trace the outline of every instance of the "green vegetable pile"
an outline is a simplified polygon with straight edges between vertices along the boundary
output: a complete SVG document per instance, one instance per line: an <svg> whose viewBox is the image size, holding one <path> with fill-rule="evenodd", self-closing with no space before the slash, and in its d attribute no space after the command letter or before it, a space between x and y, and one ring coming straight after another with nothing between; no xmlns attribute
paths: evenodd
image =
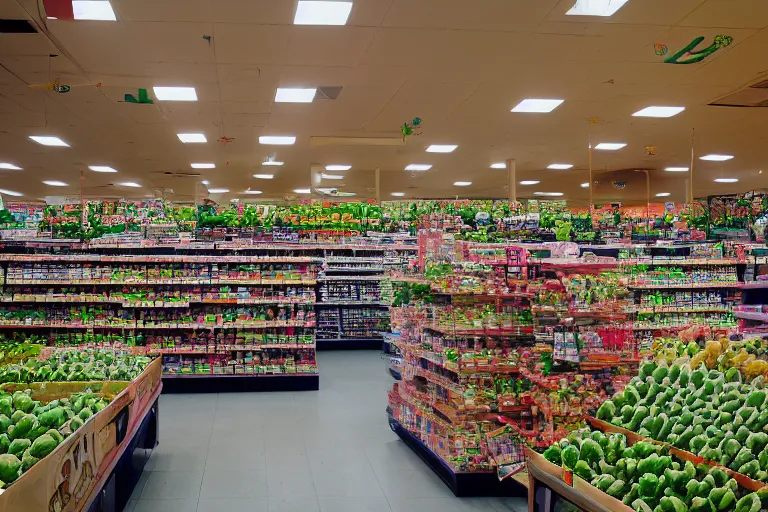
<svg viewBox="0 0 768 512"><path fill-rule="evenodd" d="M40 460L50 453L69 435L80 427L86 420L106 406L109 402L90 392L79 393L44 404L33 399L28 391L15 391L12 395L0 390L0 488L5 488Z"/></svg>
<svg viewBox="0 0 768 512"><path fill-rule="evenodd" d="M573 432L566 438L548 448L543 455L549 462L567 467L577 475L608 495L618 499L638 512L760 512L762 504L759 493L747 493L721 468L702 464L695 466L689 461L683 462L669 455L667 447L642 441L628 447L626 437L619 433L606 435L602 432L584 428Z"/></svg>
<svg viewBox="0 0 768 512"><path fill-rule="evenodd" d="M53 356L46 361L31 359L19 364L12 364L0 368L0 383L12 382L17 383L76 381L77 382L110 380L117 381L128 381L132 380L142 373L152 358L141 356L117 354L110 350L87 350L83 351L67 351Z"/></svg>
<svg viewBox="0 0 768 512"><path fill-rule="evenodd" d="M641 365L640 372L621 393L603 404L597 411L597 418L636 432L642 436L665 442L760 481L768 482L768 403L761 376L750 383L742 383L742 376L738 368L730 368L724 373L717 370L707 370L703 364L693 372L688 364L669 366L663 361L658 364L650 362Z"/></svg>

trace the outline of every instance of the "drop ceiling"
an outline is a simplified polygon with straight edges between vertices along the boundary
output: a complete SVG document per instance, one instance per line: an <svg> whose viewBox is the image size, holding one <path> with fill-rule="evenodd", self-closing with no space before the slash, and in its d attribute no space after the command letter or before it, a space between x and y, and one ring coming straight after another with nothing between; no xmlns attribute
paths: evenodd
<svg viewBox="0 0 768 512"><path fill-rule="evenodd" d="M533 192L564 192L563 198L577 205L588 201L588 141L627 143L618 151L594 151L595 201L645 201L645 176L626 170L651 169L651 196L669 191L667 199L684 203L687 174L663 172L666 167L689 167L693 139L697 156L713 153L735 155L727 162L695 161L694 192L697 197L768 187L767 110L707 105L768 77L764 56L768 50L768 4L762 0L631 0L611 17L565 16L575 0L355 0L346 26L294 26L295 0L112 0L117 22L49 20L34 0L0 0L0 18L29 20L47 34L0 33L0 161L23 167L23 171L0 170L0 188L22 192L27 199L84 193L88 197L158 197L184 202L208 196L207 187L230 190L211 198L284 199L295 189L332 187L364 197L375 196L375 169L379 168L381 199L403 191L406 198L506 198L508 173L490 165L514 158L518 181L540 181L537 185L517 186L518 198L534 197ZM733 43L695 65L665 64L653 44L665 43L672 53L700 35L708 45L719 33L733 37ZM198 102L156 101L150 105L123 102L125 95L156 86L195 87ZM277 88L342 87L336 99L316 99L311 103L274 103ZM404 122L421 117L421 134L408 137L404 144L338 145L347 138L396 139ZM565 101L549 114L509 112L527 98L557 98ZM685 111L668 119L631 116L648 106L681 106ZM312 183L313 171L334 164L352 165L343 178ZM259 145L259 136L295 135L294 146ZM28 87L57 80L72 87L66 95ZM60 137L71 147L45 147L28 138L40 135ZM182 144L178 133L203 133L208 143ZM425 152L432 145L458 145L450 154ZM429 171L404 171L408 164L431 164ZM111 166L119 173L97 173L87 166ZM570 170L547 170L552 163L574 164ZM715 178L739 178L737 184L714 183ZM193 169L191 163L215 163L215 168ZM64 181L68 187L44 185L43 180ZM271 156L283 166L261 166ZM262 173L275 174L271 181L252 177ZM311 137L336 143L310 145ZM243 194L248 189L264 192L258 196ZM139 183L141 188L119 186L126 182ZM459 181L472 181L470 186L454 187Z"/></svg>

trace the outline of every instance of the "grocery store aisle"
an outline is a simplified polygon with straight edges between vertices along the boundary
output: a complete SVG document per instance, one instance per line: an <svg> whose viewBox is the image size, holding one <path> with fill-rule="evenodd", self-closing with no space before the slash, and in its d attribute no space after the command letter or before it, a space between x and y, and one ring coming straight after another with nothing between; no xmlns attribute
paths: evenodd
<svg viewBox="0 0 768 512"><path fill-rule="evenodd" d="M457 499L420 459L389 429L386 414L386 393L393 383L378 352L370 351L326 352L318 354L321 376L321 390L316 392L175 395L162 395L160 409L160 444L153 454L127 508L127 512L505 512L524 512L528 507L523 499Z"/></svg>

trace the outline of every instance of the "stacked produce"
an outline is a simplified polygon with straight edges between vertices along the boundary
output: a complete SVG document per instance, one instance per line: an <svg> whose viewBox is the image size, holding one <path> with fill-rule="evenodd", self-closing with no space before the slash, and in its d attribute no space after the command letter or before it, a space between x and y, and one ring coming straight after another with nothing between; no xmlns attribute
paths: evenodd
<svg viewBox="0 0 768 512"><path fill-rule="evenodd" d="M768 432L768 404L762 376L749 383L743 382L740 369L733 367L723 372L716 369L709 370L702 364L694 369L687 363L668 366L666 361L642 363L639 375L632 379L624 391L602 405L597 412L597 418L635 432L642 436L665 442L699 456L706 460L729 468L753 479L768 482Z"/></svg>
<svg viewBox="0 0 768 512"><path fill-rule="evenodd" d="M5 488L52 451L67 437L83 425L86 420L106 406L108 401L88 391L79 393L44 404L32 398L29 390L15 392L11 395L4 391L0 391L0 488Z"/></svg>
<svg viewBox="0 0 768 512"><path fill-rule="evenodd" d="M750 493L740 488L736 480L730 477L722 468L684 461L669 455L667 447L642 441L628 447L626 435L619 433L607 435L600 431L584 428L573 432L558 443L553 445L544 452L544 457L552 463L564 466L595 487L640 512L759 512L762 506L759 493Z"/></svg>
<svg viewBox="0 0 768 512"><path fill-rule="evenodd" d="M77 381L102 381L106 380L121 381L128 381L132 380L142 373L151 359L147 357L127 354L118 354L111 350L105 349L98 350L64 351L45 361L37 359L30 359L18 364L12 364L0 367L0 383L16 383Z"/></svg>

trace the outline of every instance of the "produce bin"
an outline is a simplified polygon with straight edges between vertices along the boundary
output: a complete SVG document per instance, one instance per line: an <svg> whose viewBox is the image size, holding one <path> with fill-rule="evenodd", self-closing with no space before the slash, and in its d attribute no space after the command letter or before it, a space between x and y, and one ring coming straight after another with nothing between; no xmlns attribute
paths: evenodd
<svg viewBox="0 0 768 512"><path fill-rule="evenodd" d="M154 359L137 378L129 382L70 382L19 384L7 384L2 387L11 393L16 389L31 389L34 398L45 402L89 389L111 399L109 405L91 417L74 433L57 446L55 450L36 464L5 490L0 491L0 512L76 512L87 511L110 476L114 468L160 393L162 386L162 365L160 359Z"/></svg>

